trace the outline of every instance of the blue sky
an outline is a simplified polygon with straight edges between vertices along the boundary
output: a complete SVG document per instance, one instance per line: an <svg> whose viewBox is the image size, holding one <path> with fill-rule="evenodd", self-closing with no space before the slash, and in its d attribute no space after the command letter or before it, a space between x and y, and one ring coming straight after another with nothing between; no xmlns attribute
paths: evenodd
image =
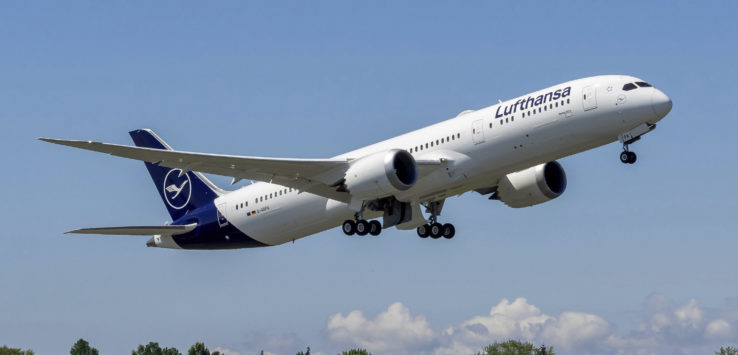
<svg viewBox="0 0 738 355"><path fill-rule="evenodd" d="M0 114L4 196L0 256L0 343L36 350L40 354L63 353L81 336L107 354L121 354L149 340L184 350L196 340L241 355L264 351L287 355L308 347L328 355L357 344L381 353L458 353L508 336L551 344L569 353L704 353L738 342L737 178L738 174L735 109L738 52L735 2L514 3L451 2L297 2L291 3L75 2L13 2L0 4ZM526 209L511 209L472 193L448 200L442 218L455 223L458 236L452 240L421 240L413 232L385 231L379 239L348 238L335 229L279 247L231 251L180 251L145 248L146 237L62 236L62 232L79 227L163 223L169 218L142 163L41 143L37 136L129 143L128 130L152 128L176 148L205 152L284 157L328 157L452 117L462 110L474 109L564 81L593 75L618 73L639 76L670 95L674 109L655 131L633 146L639 162L629 167L618 162L619 145L613 144L560 160L570 180L566 194L552 202ZM213 177L225 188L229 179Z"/></svg>

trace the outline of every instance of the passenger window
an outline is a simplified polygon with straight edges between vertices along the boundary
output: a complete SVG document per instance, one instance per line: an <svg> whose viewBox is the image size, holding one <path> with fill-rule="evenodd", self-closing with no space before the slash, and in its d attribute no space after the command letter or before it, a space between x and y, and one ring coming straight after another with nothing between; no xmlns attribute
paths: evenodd
<svg viewBox="0 0 738 355"><path fill-rule="evenodd" d="M511 116L511 122L514 122L514 116Z"/></svg>
<svg viewBox="0 0 738 355"><path fill-rule="evenodd" d="M629 91L637 88L635 84L631 83L628 83L624 85L622 89L624 91Z"/></svg>
<svg viewBox="0 0 738 355"><path fill-rule="evenodd" d="M525 116L525 112L523 112L522 115L523 119Z"/></svg>
<svg viewBox="0 0 738 355"><path fill-rule="evenodd" d="M460 138L460 133L457 133L457 138Z"/></svg>
<svg viewBox="0 0 738 355"><path fill-rule="evenodd" d="M636 82L636 84L640 87L651 87L653 86L645 82Z"/></svg>
<svg viewBox="0 0 738 355"><path fill-rule="evenodd" d="M436 145L439 145L439 140L436 140L435 144L436 142Z"/></svg>
<svg viewBox="0 0 738 355"><path fill-rule="evenodd" d="M239 208L238 204L237 206L236 204L236 210L240 209Z"/></svg>
<svg viewBox="0 0 738 355"><path fill-rule="evenodd" d="M428 148L429 146L429 145L427 142L425 145L426 150Z"/></svg>
<svg viewBox="0 0 738 355"><path fill-rule="evenodd" d="M444 138L441 138L441 142L443 145L444 141Z"/></svg>
<svg viewBox="0 0 738 355"><path fill-rule="evenodd" d="M570 99L567 99L567 104L571 103L570 102Z"/></svg>

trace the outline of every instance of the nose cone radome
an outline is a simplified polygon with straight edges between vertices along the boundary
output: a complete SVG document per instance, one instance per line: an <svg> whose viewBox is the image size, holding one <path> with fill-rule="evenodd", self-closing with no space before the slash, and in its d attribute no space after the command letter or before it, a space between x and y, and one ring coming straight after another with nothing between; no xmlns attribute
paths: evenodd
<svg viewBox="0 0 738 355"><path fill-rule="evenodd" d="M672 107L672 102L670 98L665 94L661 91L654 88L652 96L652 108L654 112L657 116L660 119L667 115L671 111Z"/></svg>

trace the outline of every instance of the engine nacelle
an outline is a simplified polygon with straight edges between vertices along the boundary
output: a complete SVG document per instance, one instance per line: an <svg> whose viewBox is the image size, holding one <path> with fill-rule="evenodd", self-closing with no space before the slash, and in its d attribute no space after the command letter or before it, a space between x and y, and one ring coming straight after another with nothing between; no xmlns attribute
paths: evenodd
<svg viewBox="0 0 738 355"><path fill-rule="evenodd" d="M565 191L567 183L566 175L561 165L558 162L554 161L539 165L517 172L509 174L500 179L498 185L497 198L510 207L516 208L527 207L542 203L553 199L559 196Z"/></svg>
<svg viewBox="0 0 738 355"><path fill-rule="evenodd" d="M400 191L405 191L414 185L418 176L416 164L412 155L404 150L395 149L376 153L360 158L352 162L344 177L344 187L354 197L365 200L379 198L391 195Z"/></svg>

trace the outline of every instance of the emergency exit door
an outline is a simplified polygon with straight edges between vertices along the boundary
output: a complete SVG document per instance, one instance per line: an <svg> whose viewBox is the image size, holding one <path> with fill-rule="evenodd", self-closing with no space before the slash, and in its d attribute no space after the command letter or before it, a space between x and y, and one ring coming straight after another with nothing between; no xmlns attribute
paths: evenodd
<svg viewBox="0 0 738 355"><path fill-rule="evenodd" d="M480 119L475 121L472 123L472 133L473 143L476 145L484 142L484 134L483 130L484 124L484 119Z"/></svg>

